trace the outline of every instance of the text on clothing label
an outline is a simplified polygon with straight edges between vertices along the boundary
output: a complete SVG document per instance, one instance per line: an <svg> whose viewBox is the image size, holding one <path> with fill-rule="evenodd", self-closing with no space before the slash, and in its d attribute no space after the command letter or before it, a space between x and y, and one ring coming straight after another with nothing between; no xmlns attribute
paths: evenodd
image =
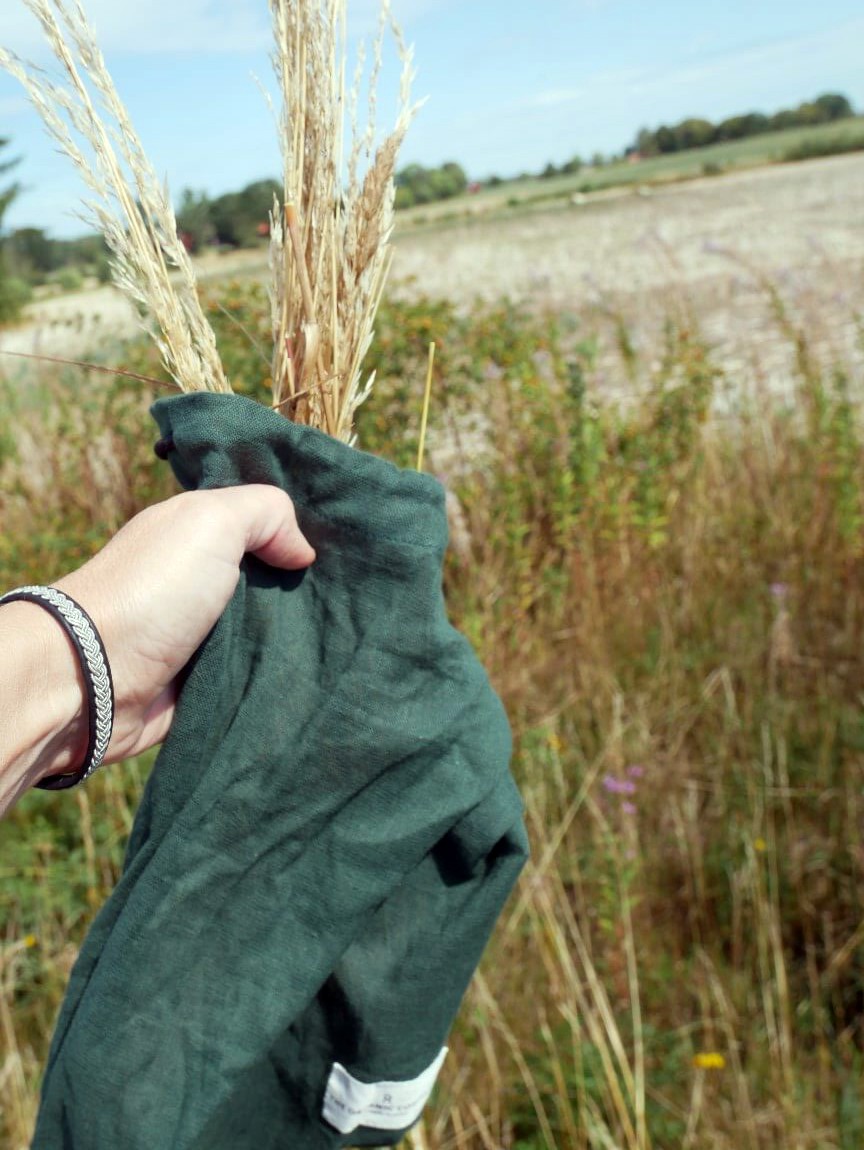
<svg viewBox="0 0 864 1150"><path fill-rule="evenodd" d="M429 1097L447 1053L446 1046L432 1064L417 1077L409 1081L385 1081L374 1083L363 1083L356 1079L340 1063L334 1063L328 1082L324 1100L323 1115L327 1122L343 1134L347 1134L362 1126L385 1130L400 1130L411 1126L419 1117Z"/></svg>

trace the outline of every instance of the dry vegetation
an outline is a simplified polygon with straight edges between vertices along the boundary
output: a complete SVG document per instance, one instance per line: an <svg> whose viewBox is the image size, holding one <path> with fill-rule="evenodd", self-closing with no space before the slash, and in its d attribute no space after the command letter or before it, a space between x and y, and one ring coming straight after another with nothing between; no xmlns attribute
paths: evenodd
<svg viewBox="0 0 864 1150"><path fill-rule="evenodd" d="M794 344L777 324L777 287L789 318L806 327L810 344L827 357L862 366L862 356L854 320L864 241L858 222L864 213L864 158L855 155L745 172L652 191L649 197L630 192L612 199L599 198L581 206L516 211L503 218L443 221L431 226L401 226L396 233L391 296L407 300L428 296L451 299L467 310L477 298L488 301L506 296L527 309L549 307L590 317L591 330L600 336L597 384L604 395L627 395L646 381L634 378L635 365L649 365L661 355L666 316L684 304L697 314L714 358L732 382L784 394L794 371ZM34 304L29 324L0 334L0 348L74 355L136 329L136 316L117 292L107 288ZM198 278L205 284L229 277L263 282L268 272L262 253L240 252L227 256L209 256L195 265Z"/></svg>
<svg viewBox="0 0 864 1150"><path fill-rule="evenodd" d="M271 403L274 410L351 443L354 414L372 387L360 377L390 263L395 197L394 175L399 151L416 109L411 103L412 55L390 17L388 0L381 0L379 29L368 78L362 50L350 92L345 88L348 62L346 0L269 0L274 38L272 61L281 99L276 123L283 162L282 200L275 196L270 217ZM112 279L126 299L141 308L170 379L183 391L231 391L211 328L200 306L194 267L181 239L168 191L150 164L106 66L94 32L80 3L68 7L62 0L22 0L38 20L55 61L58 77L0 47L0 65L20 82L60 150L67 155L92 193L85 209L112 252ZM391 134L378 138L377 90L388 23L403 63L399 115ZM368 114L361 124L359 106L362 92L368 91ZM347 176L343 179L343 139L348 120Z"/></svg>
<svg viewBox="0 0 864 1150"><path fill-rule="evenodd" d="M782 394L788 388L795 357L788 338L775 324L776 304L771 288L779 288L788 314L806 325L810 344L844 362L864 363L854 320L864 246L859 220L864 216L864 156L856 155L745 172L697 182L588 200L585 204L517 211L499 219L452 220L399 235L394 271L394 289L405 299L420 292L465 303L507 296L526 308L546 307L596 316L605 333L602 350L603 394L621 395L631 389L634 362L649 363L660 355L667 314L685 305L696 313L716 360L734 381L758 383Z"/></svg>
<svg viewBox="0 0 864 1150"><path fill-rule="evenodd" d="M783 398L767 402L749 375L732 379L741 397L734 422L708 419L729 382L715 363L695 311L670 310L660 358L633 353L633 372L647 382L636 402L601 402L600 329L588 313L550 312L537 318L506 303L468 311L431 299L385 307L368 369L378 372L376 395L360 413L361 441L405 464L415 457L425 349L431 334L440 340L431 464L450 486L453 543L445 578L451 614L480 650L512 717L534 855L463 1012L441 1087L413 1146L433 1150L573 1150L581 1148L857 1150L864 1137L864 849L864 729L860 689L864 635L861 374L854 364L817 353L778 297L765 340L786 340L793 363ZM0 1081L7 1144L25 1145L51 1024L77 944L116 879L147 762L103 772L71 804L32 794L1 829L4 1059ZM19 453L5 446L0 564L4 584L49 577L79 561L138 507L170 491L170 482L150 455L145 396L133 389L49 372L34 386L13 391ZM250 340L269 328L264 289L234 283L206 306L228 371L266 398L266 370ZM151 371L155 363L129 350L129 362Z"/></svg>
<svg viewBox="0 0 864 1150"><path fill-rule="evenodd" d="M483 657L511 715L534 856L469 996L436 1100L412 1142L416 1150L857 1150L864 1142L864 725L861 694L864 590L862 239L856 230L862 160L853 158L726 178L706 185L558 212L407 234L399 245L400 300L385 307L364 372L378 372L376 395L357 417L361 443L406 465L415 457L426 344L439 340L430 464L449 485L453 543L445 574L450 612ZM26 1145L53 1018L80 939L114 883L149 761L103 771L71 801L31 794L0 829L2 867L0 993L2 1139L15 1150ZM138 508L172 490L166 472L152 459L144 391L47 369L8 389L0 455L0 586L52 578L78 562ZM272 381L256 347L273 336L268 296L249 279L220 289L204 306L227 375L247 392L272 403ZM160 365L139 346L123 351L126 364L150 374ZM496 302L468 306L475 293Z"/></svg>

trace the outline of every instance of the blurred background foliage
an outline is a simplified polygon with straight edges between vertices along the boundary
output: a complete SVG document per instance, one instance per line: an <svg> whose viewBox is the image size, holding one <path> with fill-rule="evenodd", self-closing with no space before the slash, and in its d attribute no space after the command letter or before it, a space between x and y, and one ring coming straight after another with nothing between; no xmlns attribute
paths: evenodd
<svg viewBox="0 0 864 1150"><path fill-rule="evenodd" d="M415 462L428 343L438 343L428 464L447 487L451 541L443 579L452 619L473 641L510 713L533 848L532 861L467 1000L439 1091L411 1145L442 1150L569 1150L580 1147L858 1150L864 1140L864 805L862 427L851 367L808 354L807 331L787 329L798 367L785 396L767 403L755 388L729 393L696 318L680 307L668 313L662 355L637 367L642 387L625 401L601 400L597 385L598 332L590 316L525 311L508 302L459 309L445 300L385 304L368 367L378 382L357 423L361 446L407 467ZM4 1145L26 1145L51 1028L78 943L116 879L150 757L104 771L74 796L29 795L0 828L0 1018L5 1043L0 1072ZM0 587L51 579L86 559L134 512L176 489L166 466L155 458L148 406L160 388L45 366L23 384L6 381L0 453ZM238 390L267 403L269 323L265 292L252 282L215 288L205 299L228 372ZM123 349L123 366L157 377L156 356L142 342ZM619 316L619 341L639 355Z"/></svg>

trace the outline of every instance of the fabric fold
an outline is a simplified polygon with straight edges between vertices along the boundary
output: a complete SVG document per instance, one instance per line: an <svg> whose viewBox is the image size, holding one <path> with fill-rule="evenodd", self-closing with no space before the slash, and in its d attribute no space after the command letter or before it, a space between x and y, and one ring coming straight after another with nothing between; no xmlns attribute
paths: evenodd
<svg viewBox="0 0 864 1150"><path fill-rule="evenodd" d="M249 558L233 601L190 666L170 735L159 756L135 822L122 878L91 930L73 972L49 1057L34 1148L95 1150L312 1148L396 1143L404 1132L366 1127L340 1132L324 1118L326 1085L337 1063L360 1084L414 1080L437 1059L471 974L527 854L520 799L509 773L510 735L505 715L469 645L448 623L440 580L447 539L443 489L430 477L402 471L237 396L197 393L158 402L153 408L172 467L188 489L263 481L287 489L318 559L306 573L277 572Z"/></svg>

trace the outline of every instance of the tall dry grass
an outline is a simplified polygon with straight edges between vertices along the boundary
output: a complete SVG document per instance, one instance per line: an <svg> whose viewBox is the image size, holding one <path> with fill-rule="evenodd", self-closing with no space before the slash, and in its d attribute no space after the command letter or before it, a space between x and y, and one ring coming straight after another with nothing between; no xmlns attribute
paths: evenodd
<svg viewBox="0 0 864 1150"><path fill-rule="evenodd" d="M454 538L445 576L451 615L478 648L511 713L534 856L465 1005L438 1093L412 1145L430 1150L567 1150L576 1149L857 1150L864 1138L864 726L861 691L864 630L861 381L841 364L819 361L802 328L784 328L798 352L786 399L739 401L735 419L713 420L712 402L725 385L691 315L670 312L665 351L655 364L635 364L645 388L635 404L605 404L597 393L597 333L567 316L531 318L504 305L465 316L447 304L423 301L384 310L370 367L379 383L358 424L364 442L409 464L414 459L427 343L439 336L439 360L429 444L431 466L449 482ZM25 1145L52 1021L77 944L116 876L146 765L139 762L92 780L85 809L32 795L1 829L3 1040L0 1086L7 1144ZM121 438L107 454L128 453L127 486L102 469L77 415L58 398L52 405L64 434L43 434L21 391L17 421L52 479L47 491L10 456L5 464L3 530L0 563L9 585L77 561L68 548L98 545L95 526L107 505L120 519L160 493L137 398L106 421ZM270 323L265 294L235 285L226 297L250 331ZM237 328L225 319L219 335L224 362L252 364ZM100 383L91 402L107 402Z"/></svg>
<svg viewBox="0 0 864 1150"><path fill-rule="evenodd" d="M509 370L487 377L486 410L492 413L493 469L459 480L473 546L452 576L450 601L460 603L517 723L520 769L535 846L533 861L466 1016L463 1054L475 1071L455 1078L434 1122L432 1144L462 1147L652 1147L852 1148L864 1137L864 902L862 898L864 761L861 679L864 626L860 386L839 365L820 366L801 329L794 332L799 370L786 399L740 401L735 421L711 421L711 403L722 381L692 317L672 315L664 357L639 401L624 411L602 411L590 393L591 340L567 364L560 337L523 349Z"/></svg>
<svg viewBox="0 0 864 1150"><path fill-rule="evenodd" d="M372 341L374 321L389 268L395 197L394 175L397 156L416 109L411 104L412 56L395 24L390 22L402 62L400 109L392 134L377 140L377 86L382 64L389 5L382 4L379 34L374 45L366 123L361 124L359 111L365 64L361 55L350 93L346 92L345 0L299 3L295 0L270 0L275 40L273 63L282 98L278 129L283 159L283 203L276 202L271 218L270 256L273 353L273 405L301 422L310 422L347 441L352 440L354 412L369 394L373 379L362 380L362 364ZM343 138L346 116L351 127L346 177L343 181Z"/></svg>
<svg viewBox="0 0 864 1150"><path fill-rule="evenodd" d="M152 332L171 378L184 390L230 391L216 348L215 338L199 304L194 269L179 235L168 191L152 167L108 71L95 34L78 0L69 6L58 0L22 0L38 20L58 64L58 80L0 46L0 66L20 81L59 149L68 156L94 197L84 206L89 220L104 236L113 255L112 274L119 288L144 310L155 326Z"/></svg>
<svg viewBox="0 0 864 1150"><path fill-rule="evenodd" d="M416 109L411 103L412 55L390 15L389 0L382 0L379 33L374 45L371 75L366 77L362 52L350 92L346 92L346 0L269 0L274 36L273 65L281 96L281 110L275 117L283 163L283 201L273 202L270 248L272 343L271 404L275 410L351 443L355 411L368 396L374 379L360 376L387 274L394 212L396 158ZM21 0L38 20L59 70L57 79L0 46L0 66L20 81L51 136L87 184L93 197L85 206L87 217L104 236L112 255L112 274L117 287L142 308L168 374L181 390L232 391L211 327L201 307L193 265L181 241L167 186L156 176L110 74L80 0ZM377 124L377 91L389 23L402 63L400 106L393 131L380 139ZM362 92L368 90L368 116L361 124L359 106ZM351 143L343 179L343 140L347 124Z"/></svg>

